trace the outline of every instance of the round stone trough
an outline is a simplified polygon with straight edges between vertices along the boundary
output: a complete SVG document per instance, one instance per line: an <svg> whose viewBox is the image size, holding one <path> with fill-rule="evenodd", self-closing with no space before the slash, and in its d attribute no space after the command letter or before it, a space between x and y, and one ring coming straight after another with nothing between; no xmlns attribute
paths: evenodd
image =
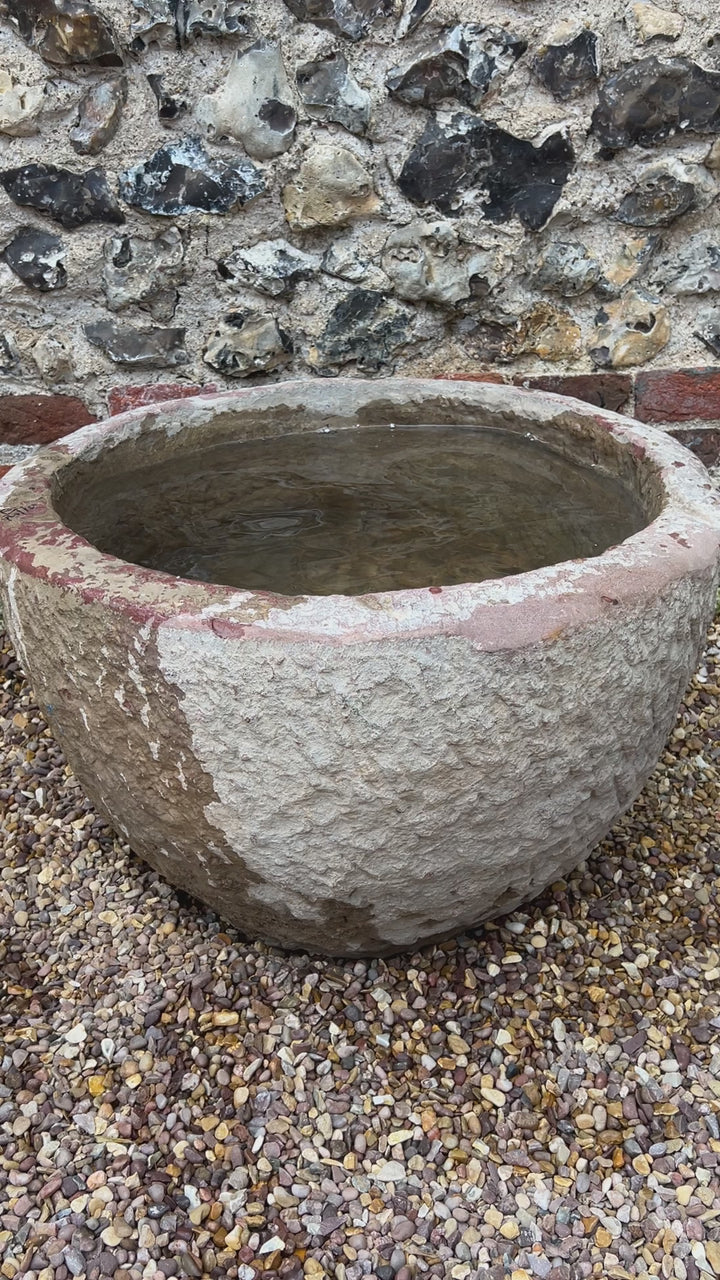
<svg viewBox="0 0 720 1280"><path fill-rule="evenodd" d="M340 955L392 953L455 933L513 909L581 862L640 791L657 761L699 654L717 594L720 506L703 466L671 438L620 416L547 393L472 382L339 380L290 382L146 407L77 431L11 471L0 483L0 578L6 623L44 711L89 796L142 859L249 935L284 946ZM622 478L642 506L644 527L600 554L481 582L350 595L283 596L175 577L104 554L76 531L95 482L224 442L390 423L473 425L533 436L553 449Z"/></svg>

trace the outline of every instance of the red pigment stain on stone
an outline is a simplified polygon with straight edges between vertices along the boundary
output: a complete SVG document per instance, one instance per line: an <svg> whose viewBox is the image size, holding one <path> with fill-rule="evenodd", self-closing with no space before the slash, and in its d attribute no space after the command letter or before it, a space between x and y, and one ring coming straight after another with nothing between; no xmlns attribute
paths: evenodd
<svg viewBox="0 0 720 1280"><path fill-rule="evenodd" d="M85 404L77 397L61 395L10 395L0 397L0 443L13 445L46 444L65 436L96 420Z"/></svg>
<svg viewBox="0 0 720 1280"><path fill-rule="evenodd" d="M442 587L437 586L433 586L429 588L430 593L435 594L442 594Z"/></svg>
<svg viewBox="0 0 720 1280"><path fill-rule="evenodd" d="M111 416L133 409L161 402L192 397L203 394L214 394L219 390L216 384L199 385L193 384L149 384L117 387L111 390L108 400L108 408Z"/></svg>
<svg viewBox="0 0 720 1280"><path fill-rule="evenodd" d="M0 466L0 478L6 474L11 470L11 466Z"/></svg>

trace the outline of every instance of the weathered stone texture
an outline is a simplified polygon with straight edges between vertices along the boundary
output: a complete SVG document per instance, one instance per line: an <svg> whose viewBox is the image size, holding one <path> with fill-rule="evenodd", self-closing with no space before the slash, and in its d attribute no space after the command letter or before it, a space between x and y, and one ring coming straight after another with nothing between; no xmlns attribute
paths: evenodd
<svg viewBox="0 0 720 1280"><path fill-rule="evenodd" d="M717 498L705 489L705 473L668 438L567 405L538 391L522 399L512 388L432 382L384 386L382 392L358 381L244 391L226 428L237 438L261 421L270 433L315 425L327 413L346 421L401 420L409 408L423 420L473 420L587 443L607 456L610 425L624 455L662 494L661 509L645 534L592 559L538 570L521 578L424 591L361 597L277 598L152 573L101 554L65 529L47 500L54 472L83 463L78 440L39 457L6 486L0 542L0 588L13 639L53 728L92 803L155 869L247 932L283 944L351 956L408 949L510 911L579 864L638 793L655 765L696 662L716 599L718 543ZM188 439L210 443L228 400L173 405L169 438L161 411L144 411L113 430L130 434L136 464L167 458ZM81 471L61 484L71 528L87 505L87 475ZM118 459L105 431L83 439L93 458Z"/></svg>
<svg viewBox="0 0 720 1280"><path fill-rule="evenodd" d="M720 77L716 16L703 0L629 0L621 14L604 0L591 11L570 12L562 0L458 7L454 0L0 0L0 253L25 229L63 236L62 266L40 300L42 269L8 252L0 269L3 351L0 373L10 390L23 394L56 378L75 385L99 407L113 377L112 362L86 339L84 327L122 310L124 328L144 332L149 324L186 330L181 378L197 384L208 377L207 352L231 312L264 313L263 297L292 347L281 364L261 370L250 361L247 378L337 373L339 354L320 354L353 289L384 295L384 309L401 309L411 341L382 346L361 322L352 362L369 376L509 367L526 376L634 367L637 359L678 366L720 362L720 293L713 253L720 194ZM661 329L632 330L633 294L645 291L663 308ZM162 224L169 222L181 241L180 262L159 245ZM212 376L233 386L240 364L227 361ZM597 315L610 306L612 338Z"/></svg>

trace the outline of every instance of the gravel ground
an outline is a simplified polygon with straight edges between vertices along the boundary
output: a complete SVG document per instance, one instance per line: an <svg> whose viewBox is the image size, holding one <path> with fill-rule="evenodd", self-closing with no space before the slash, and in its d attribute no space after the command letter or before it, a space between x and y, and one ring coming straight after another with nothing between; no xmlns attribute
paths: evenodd
<svg viewBox="0 0 720 1280"><path fill-rule="evenodd" d="M659 767L643 795L587 864L521 912L446 945L389 961L346 963L286 955L242 938L141 865L92 810L50 735L7 645L2 651L0 797L4 813L0 889L0 1056L0 1275L38 1280L78 1277L331 1277L347 1280L450 1276L455 1280L653 1276L686 1280L720 1275L720 935L719 624Z"/></svg>

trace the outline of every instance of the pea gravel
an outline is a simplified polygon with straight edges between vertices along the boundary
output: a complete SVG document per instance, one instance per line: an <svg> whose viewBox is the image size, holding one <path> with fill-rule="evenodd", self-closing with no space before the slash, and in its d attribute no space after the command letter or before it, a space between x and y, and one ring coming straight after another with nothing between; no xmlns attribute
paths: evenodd
<svg viewBox="0 0 720 1280"><path fill-rule="evenodd" d="M521 912L448 944L389 961L341 962L286 955L242 938L145 868L94 813L49 733L6 643L0 662L2 853L0 877L0 1275L27 1280L274 1277L489 1280L720 1276L720 843L719 625L715 626L659 768L640 799L587 864Z"/></svg>

